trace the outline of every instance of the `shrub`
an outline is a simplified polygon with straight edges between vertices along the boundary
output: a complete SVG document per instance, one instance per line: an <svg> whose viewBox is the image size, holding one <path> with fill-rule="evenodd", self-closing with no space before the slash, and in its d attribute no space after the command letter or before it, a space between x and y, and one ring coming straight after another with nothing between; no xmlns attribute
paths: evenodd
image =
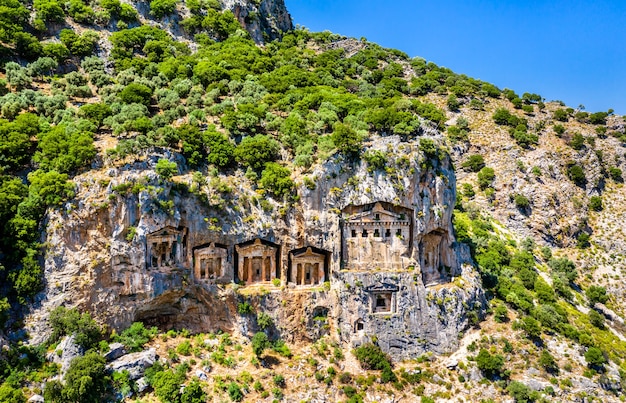
<svg viewBox="0 0 626 403"><path fill-rule="evenodd" d="M161 18L168 14L172 14L175 10L177 1L175 0L152 0L150 3L150 14L157 18Z"/></svg>
<svg viewBox="0 0 626 403"><path fill-rule="evenodd" d="M142 104L148 107L151 105L152 97L153 92L152 89L142 84L136 83L130 83L120 92L119 96L122 102L129 104L135 103Z"/></svg>
<svg viewBox="0 0 626 403"><path fill-rule="evenodd" d="M607 362L602 351L596 347L589 347L587 351L585 352L584 357L586 361L590 367L601 367Z"/></svg>
<svg viewBox="0 0 626 403"><path fill-rule="evenodd" d="M257 324L261 330L266 330L264 329L271 328L274 324L272 318L267 314L264 312L260 312L257 316Z"/></svg>
<svg viewBox="0 0 626 403"><path fill-rule="evenodd" d="M616 182L622 182L623 180L622 174L622 170L616 167L610 167L608 171L611 178Z"/></svg>
<svg viewBox="0 0 626 403"><path fill-rule="evenodd" d="M373 370L382 370L381 377L381 381L384 383L391 382L395 382L397 379L393 372L390 358L377 346L371 343L369 343L358 347L352 351L353 353L364 369Z"/></svg>
<svg viewBox="0 0 626 403"><path fill-rule="evenodd" d="M478 154L475 154L470 156L467 160L462 163L462 167L472 172L479 172L485 165L484 159L482 155Z"/></svg>
<svg viewBox="0 0 626 403"><path fill-rule="evenodd" d="M254 335L251 341L254 354L258 357L268 348L270 347L270 343L268 338L266 334L262 332L258 332L254 334Z"/></svg>
<svg viewBox="0 0 626 403"><path fill-rule="evenodd" d="M240 144L235 149L234 154L237 161L243 165L258 171L265 167L266 163L274 161L278 158L278 152L280 147L277 141L266 135L256 135L256 136L244 138Z"/></svg>
<svg viewBox="0 0 626 403"><path fill-rule="evenodd" d="M607 302L609 297L607 295L605 287L592 285L585 292L588 299L590 306L598 302L603 304Z"/></svg>
<svg viewBox="0 0 626 403"><path fill-rule="evenodd" d="M84 356L73 359L65 376L65 386L58 381L48 382L45 387L44 394L45 401L58 402L64 402L68 401L73 402L97 403L103 401L106 394L109 388L110 382L107 372L104 358L97 353L89 353Z"/></svg>
<svg viewBox="0 0 626 403"><path fill-rule="evenodd" d="M570 142L570 146L574 149L577 150L581 150L584 146L585 138L579 133L575 133L572 138Z"/></svg>
<svg viewBox="0 0 626 403"><path fill-rule="evenodd" d="M331 138L336 148L349 159L355 160L360 157L362 144L362 140L358 133L349 126L339 122L334 125L334 129Z"/></svg>
<svg viewBox="0 0 626 403"><path fill-rule="evenodd" d="M594 211L598 212L603 210L603 206L602 199L600 196L591 196L589 202L589 208Z"/></svg>
<svg viewBox="0 0 626 403"><path fill-rule="evenodd" d="M477 177L478 179L478 183L481 190L485 190L486 188L490 187L492 183L495 178L495 172L493 168L487 167L483 167L478 173Z"/></svg>
<svg viewBox="0 0 626 403"><path fill-rule="evenodd" d="M556 361L553 356L552 356L548 350L544 349L543 351L542 349L539 359L539 365L540 365L547 371L551 373L557 373L559 369Z"/></svg>
<svg viewBox="0 0 626 403"><path fill-rule="evenodd" d="M604 316L593 309L590 309L587 316L592 326L596 327L600 329L604 329L605 327L604 320Z"/></svg>
<svg viewBox="0 0 626 403"><path fill-rule="evenodd" d="M562 258L558 259L550 259L548 262L549 267L555 272L564 275L566 279L570 282L576 281L577 275L577 270L575 265L572 261L567 258Z"/></svg>
<svg viewBox="0 0 626 403"><path fill-rule="evenodd" d="M507 307L503 303L499 303L496 307L494 311L494 318L496 322L501 323L508 321L508 311Z"/></svg>
<svg viewBox="0 0 626 403"><path fill-rule="evenodd" d="M586 178L583 169L579 165L575 164L569 167L567 172L569 177L576 185L580 186L584 186L586 183Z"/></svg>
<svg viewBox="0 0 626 403"><path fill-rule="evenodd" d="M478 355L476 357L476 362L477 366L486 376L491 377L495 376L500 374L504 365L504 358L500 355L497 354L493 355L488 352L485 348L481 348Z"/></svg>
<svg viewBox="0 0 626 403"><path fill-rule="evenodd" d="M449 110L452 111L458 111L461 104L457 98L454 94L450 94L447 100L447 105Z"/></svg>
<svg viewBox="0 0 626 403"><path fill-rule="evenodd" d="M530 206L530 202L526 196L520 194L516 194L514 197L514 201L517 208L521 209L525 209L529 207Z"/></svg>
<svg viewBox="0 0 626 403"><path fill-rule="evenodd" d="M536 400L532 396L533 394L530 388L524 384L520 382L516 381L512 381L506 388L507 392L513 397L515 402L523 403L530 402Z"/></svg>
<svg viewBox="0 0 626 403"><path fill-rule="evenodd" d="M141 351L143 346L151 340L158 333L158 329L154 327L147 329L142 322L134 322L130 327L124 330L121 334L114 337L114 341L124 344L130 352L134 352Z"/></svg>
<svg viewBox="0 0 626 403"><path fill-rule="evenodd" d="M61 306L51 311L49 318L52 329L52 334L50 338L51 343L59 340L64 336L74 335L76 343L81 346L86 350L96 346L102 337L100 326L92 319L89 313L80 314L76 308L69 309Z"/></svg>
<svg viewBox="0 0 626 403"><path fill-rule="evenodd" d="M566 110L562 109L556 109L553 114L553 118L558 121L566 122L568 120L569 116L568 112Z"/></svg>
<svg viewBox="0 0 626 403"><path fill-rule="evenodd" d="M529 316L525 316L517 322L517 327L522 330L526 333L527 337L534 339L538 338L541 334L541 327L540 322Z"/></svg>
<svg viewBox="0 0 626 403"><path fill-rule="evenodd" d="M253 307L249 302L246 301L242 303L239 303L237 309L239 314L244 315L246 314L250 314L254 312L254 308Z"/></svg>
<svg viewBox="0 0 626 403"><path fill-rule="evenodd" d="M288 167L284 167L277 163L273 162L267 162L261 176L260 182L259 182L262 187L278 197L283 197L291 193L295 183L290 179L291 173Z"/></svg>
<svg viewBox="0 0 626 403"><path fill-rule="evenodd" d="M158 175L164 179L167 180L171 179L173 175L178 173L178 166L176 162L165 159L159 159L156 165L155 169Z"/></svg>

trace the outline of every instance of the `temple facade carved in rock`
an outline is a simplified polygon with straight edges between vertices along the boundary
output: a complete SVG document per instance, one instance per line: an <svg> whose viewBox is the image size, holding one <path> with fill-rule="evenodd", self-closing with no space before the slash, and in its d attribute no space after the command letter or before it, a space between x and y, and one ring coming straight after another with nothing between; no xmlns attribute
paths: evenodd
<svg viewBox="0 0 626 403"><path fill-rule="evenodd" d="M193 274L196 281L204 282L210 284L220 283L232 281L232 276L228 263L228 252L226 246L214 243L205 246L194 248L193 254L194 262L194 269Z"/></svg>
<svg viewBox="0 0 626 403"><path fill-rule="evenodd" d="M290 267L288 273L288 282L298 286L311 285L318 285L324 283L329 278L328 274L327 253L320 251L314 251L312 247L307 247L290 252Z"/></svg>
<svg viewBox="0 0 626 403"><path fill-rule="evenodd" d="M175 228L169 226L146 236L146 263L149 268L156 268L182 266L186 265L187 255L187 228Z"/></svg>
<svg viewBox="0 0 626 403"><path fill-rule="evenodd" d="M342 247L342 268L350 270L370 270L374 269L395 270L403 270L412 263L410 258L413 238L412 210L387 203L378 202L373 204L358 206L347 206L343 212Z"/></svg>
<svg viewBox="0 0 626 403"><path fill-rule="evenodd" d="M257 238L254 241L234 246L237 253L237 279L246 284L250 284L264 282L270 282L276 278L280 278L277 260L279 249L278 245Z"/></svg>

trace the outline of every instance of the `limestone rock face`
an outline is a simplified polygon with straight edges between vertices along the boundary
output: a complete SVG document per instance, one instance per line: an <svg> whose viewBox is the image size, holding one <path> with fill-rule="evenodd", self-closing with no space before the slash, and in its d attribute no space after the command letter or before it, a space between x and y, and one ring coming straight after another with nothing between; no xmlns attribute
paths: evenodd
<svg viewBox="0 0 626 403"><path fill-rule="evenodd" d="M442 151L438 158L427 160L419 147L419 139L402 143L398 137L379 137L368 143L368 150L386 154L386 169L374 169L365 162L349 162L336 155L296 182L299 199L290 209L269 198L261 204L256 186L243 176L219 177L232 187L232 192L221 194L209 186L196 186L190 175L177 177L171 182L161 180L153 171L159 157L185 164L179 155L156 153L136 163L77 176L77 197L62 210L49 211L46 235L48 250L45 263L46 288L26 324L35 343L48 336L47 314L58 305L76 306L91 311L100 321L119 331L137 320L163 328L184 327L196 333L221 330L250 336L259 329L254 315L240 315L237 307L247 300L257 313L265 312L274 320L270 332L291 342L312 341L326 334L351 347L372 340L395 358L406 358L428 351L445 352L457 347L458 334L468 328L470 315L483 315L484 299L476 271L471 267L468 249L456 243L451 222L455 196L455 176L448 156Z"/></svg>
<svg viewBox="0 0 626 403"><path fill-rule="evenodd" d="M277 38L284 32L293 29L293 24L290 15L287 10L283 0L262 0L259 2L255 2L247 0L221 0L223 7L232 11L235 16L250 34L254 41L258 43L263 43Z"/></svg>

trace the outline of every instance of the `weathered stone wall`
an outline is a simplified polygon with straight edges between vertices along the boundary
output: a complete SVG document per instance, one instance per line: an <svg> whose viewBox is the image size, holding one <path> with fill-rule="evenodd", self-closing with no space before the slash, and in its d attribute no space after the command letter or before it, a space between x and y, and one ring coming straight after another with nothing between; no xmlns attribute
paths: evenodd
<svg viewBox="0 0 626 403"><path fill-rule="evenodd" d="M387 171L369 172L366 163L347 163L337 156L308 174L316 184L315 189L298 186L299 201L289 210L271 200L272 212L262 208L253 185L242 175L222 178L235 188L218 203L213 202L214 191L203 187L196 195L162 180L153 172L156 161L164 156L184 164L179 155L158 153L132 165L91 172L77 178L77 198L60 211L50 211L47 225L46 288L27 323L35 342L42 340L47 333L45 320L50 309L62 304L90 310L98 319L116 329L125 328L137 319L166 327L185 327L193 331L231 331L247 334L255 330L255 319L238 315L237 304L247 298L261 311L267 311L274 319L276 333L292 341L312 340L326 333L350 345L374 339L396 358L413 356L427 350L444 351L454 348L459 332L468 327L467 311L475 308L480 311L483 297L473 268L461 265L469 259L455 244L451 220L455 197L455 177L447 155L428 167L418 149L418 141L402 144L397 136L373 140L368 147L388 153ZM346 207L386 202L412 211L412 244L405 268L383 262L373 270L341 270L341 213ZM239 286L194 281L192 250L200 245L221 244L227 249L226 270L231 279L237 274L236 246L259 238L278 245L277 261L280 287L269 282L237 290ZM330 286L298 287L287 281L290 251L310 246L330 253L327 258ZM147 260L147 236L167 227L185 229L187 261L167 267L151 267ZM446 267L421 267L424 234L437 233L441 242L438 259ZM372 293L387 292L379 284L386 284L396 290L385 296L393 299L394 313L372 313ZM444 272L434 288L424 287L423 272ZM142 184L140 192L119 189L122 184ZM441 293L445 294L446 307L436 304ZM362 330L355 332L355 320L362 317ZM190 175L174 180L191 184Z"/></svg>

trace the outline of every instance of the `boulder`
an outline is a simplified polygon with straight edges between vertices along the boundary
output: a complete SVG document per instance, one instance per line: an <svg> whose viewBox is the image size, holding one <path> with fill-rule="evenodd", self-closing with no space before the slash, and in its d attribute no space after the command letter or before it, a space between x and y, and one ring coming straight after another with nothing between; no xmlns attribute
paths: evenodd
<svg viewBox="0 0 626 403"><path fill-rule="evenodd" d="M126 354L125 346L121 343L113 343L109 345L109 351L103 355L107 363L115 360L121 357Z"/></svg>
<svg viewBox="0 0 626 403"><path fill-rule="evenodd" d="M107 368L114 371L120 372L125 370L129 372L130 379L136 380L142 377L146 369L154 364L157 358L156 351L153 347L151 349L144 351L135 353L127 354L119 358L107 365Z"/></svg>

